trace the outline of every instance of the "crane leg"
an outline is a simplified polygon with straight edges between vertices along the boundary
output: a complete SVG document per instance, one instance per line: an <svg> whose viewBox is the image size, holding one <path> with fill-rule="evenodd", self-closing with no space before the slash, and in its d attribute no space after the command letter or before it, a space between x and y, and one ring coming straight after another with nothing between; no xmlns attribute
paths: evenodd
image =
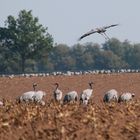
<svg viewBox="0 0 140 140"><path fill-rule="evenodd" d="M107 40L108 40L108 37L103 33L99 33Z"/></svg>
<svg viewBox="0 0 140 140"><path fill-rule="evenodd" d="M106 38L106 39L110 40L110 39L105 32L103 33Z"/></svg>

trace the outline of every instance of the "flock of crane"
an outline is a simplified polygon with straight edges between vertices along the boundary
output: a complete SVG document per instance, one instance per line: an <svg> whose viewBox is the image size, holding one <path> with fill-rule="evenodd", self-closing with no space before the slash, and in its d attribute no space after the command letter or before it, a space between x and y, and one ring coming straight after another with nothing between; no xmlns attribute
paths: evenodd
<svg viewBox="0 0 140 140"><path fill-rule="evenodd" d="M36 89L37 84L35 82L33 85L33 91L29 91L24 93L20 96L17 99L19 103L26 102L34 102L39 103L43 105L45 105L45 101L44 103L43 98L46 94L45 92L40 90L38 92ZM110 89L112 90L107 91L104 96L103 99L104 102L109 102L114 101L118 102L127 101L133 100L131 99L136 95L133 93L129 93L129 92L121 94L123 95L118 96L118 92L114 89ZM105 39L109 39L109 37L105 33L108 28L114 27L120 25L118 24L112 24L112 25L100 27L100 28L93 29L90 31L84 34L78 39L79 41L84 38L92 34L97 33L101 34ZM93 82L90 82L89 84L89 88L82 91L82 92L79 99L80 103L87 105L89 102L92 96L93 92ZM63 103L74 102L74 101L78 101L78 93L76 91L72 91L67 93L66 93L63 99ZM54 100L58 102L62 101L63 93L59 88L59 84L57 83L55 83L56 88L55 89L53 93L54 96ZM4 105L3 104L0 100L0 105ZM107 71L107 73L111 73L111 71ZM72 75L72 71L70 74L70 71L68 74ZM104 74L104 71L103 72ZM106 71L105 72L106 74Z"/></svg>
<svg viewBox="0 0 140 140"><path fill-rule="evenodd" d="M45 101L43 101L43 97L47 94L45 92L40 90L36 90L37 84L35 83L33 83L33 90L24 93L16 99L19 103L23 103L24 102L28 103L31 102L40 103L41 105L45 105ZM78 94L76 91L71 91L65 94L64 99L63 96L63 92L59 89L59 85L60 84L56 83L53 85L56 86L53 92L53 97L56 102L62 103L62 100L64 104L71 102L75 102L78 101ZM108 91L104 94L103 101L105 102L109 102L113 101L118 102L124 102L132 100L135 95L134 93L128 93L130 92L124 93L119 96L117 91L114 89L112 89ZM82 91L82 92L79 96L80 96L79 98L80 104L88 105L91 98L93 94L93 87L94 83L92 82L89 83L89 88L86 89Z"/></svg>
<svg viewBox="0 0 140 140"><path fill-rule="evenodd" d="M82 75L95 74L93 75L100 74L109 74L107 75L113 74L128 73L140 73L140 69L123 69L117 70L113 69L109 70L110 69L106 70L102 69L103 70L94 70L78 71L68 71L64 72L58 71L48 73L50 72L45 73L47 72L43 73L31 73L15 74L0 74L0 77L7 77L11 79L15 77L27 77L25 78L34 77L41 77L56 76L67 76L78 75Z"/></svg>

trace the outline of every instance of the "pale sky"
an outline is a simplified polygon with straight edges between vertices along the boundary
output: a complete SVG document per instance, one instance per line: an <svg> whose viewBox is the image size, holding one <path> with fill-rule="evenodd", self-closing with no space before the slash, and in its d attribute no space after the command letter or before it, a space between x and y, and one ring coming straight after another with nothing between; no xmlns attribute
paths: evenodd
<svg viewBox="0 0 140 140"><path fill-rule="evenodd" d="M43 25L44 27L48 27L48 31L53 37L55 43L63 43L71 46L78 43L77 40L80 36L88 31L97 27L113 24L119 23L121 25L116 27L108 29L107 34L110 38L113 37L117 38L121 41L128 39L132 43L140 43L140 0L0 0L0 26L2 27L4 26L4 22L7 18L7 16L12 15L18 17L19 12L24 9L28 10L32 10L33 17L39 17L39 23ZM105 42L105 39L101 35L97 34L93 34L80 41L81 44L88 42L98 43L101 44Z"/></svg>

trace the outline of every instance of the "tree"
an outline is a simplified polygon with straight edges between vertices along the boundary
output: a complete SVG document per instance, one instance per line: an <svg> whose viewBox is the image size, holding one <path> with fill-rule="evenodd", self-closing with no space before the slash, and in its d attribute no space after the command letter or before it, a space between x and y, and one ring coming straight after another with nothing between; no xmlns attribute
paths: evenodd
<svg viewBox="0 0 140 140"><path fill-rule="evenodd" d="M90 62L90 65L89 63L88 65L88 69L98 69L96 68L100 67L98 61L99 57L100 59L101 51L101 46L99 44L87 43L85 47L86 51L85 49L85 53L89 53L90 57L90 60L89 58L87 59L86 59L88 63Z"/></svg>
<svg viewBox="0 0 140 140"><path fill-rule="evenodd" d="M40 23L39 25L39 21L37 17L33 17L31 9L30 11L23 10L21 11L20 11L17 19L14 17L10 15L7 19L6 22L6 27L2 28L0 28L0 41L3 46L9 49L10 53L12 53L14 57L14 55L19 56L18 63L19 63L19 67L21 67L21 72L25 72L25 68L26 62L28 59L32 59L39 58L47 55L45 54L52 48L53 44L53 39L49 33L47 33L47 28L43 27Z"/></svg>
<svg viewBox="0 0 140 140"><path fill-rule="evenodd" d="M129 55L129 61L128 62L131 66L131 68L138 69L140 68L140 44L135 44L133 45L133 49L132 49L130 54Z"/></svg>
<svg viewBox="0 0 140 140"><path fill-rule="evenodd" d="M67 70L69 66L68 65L68 64L72 65L73 64L69 61L71 61L71 57L69 55L70 49L67 45L63 44L58 44L58 45L54 47L52 51L49 55L50 59L51 57L51 62L52 62L55 69L56 70L62 71Z"/></svg>
<svg viewBox="0 0 140 140"><path fill-rule="evenodd" d="M76 70L82 70L83 68L83 62L82 57L84 53L85 49L85 47L84 46L80 44L75 44L77 45L74 45L71 49L70 53L72 58L75 60Z"/></svg>
<svg viewBox="0 0 140 140"><path fill-rule="evenodd" d="M1 61L0 66L0 73L11 73L15 71L16 71L20 70L17 68L19 68L16 62L18 58L18 56L12 55L13 54L9 51L10 50L5 47L1 45L0 46L0 63Z"/></svg>
<svg viewBox="0 0 140 140"><path fill-rule="evenodd" d="M7 61L5 51L6 51L5 48L0 45L0 63L1 61L0 66L0 72L5 72L7 67Z"/></svg>
<svg viewBox="0 0 140 140"><path fill-rule="evenodd" d="M120 57L115 54L111 51L104 51L102 52L101 53L101 54L98 60L98 69L116 69L125 68L127 64L123 61L122 61Z"/></svg>
<svg viewBox="0 0 140 140"><path fill-rule="evenodd" d="M122 44L118 39L114 38L111 39L103 44L103 49L105 50L109 50L113 52L115 54L122 58L124 54L124 49Z"/></svg>

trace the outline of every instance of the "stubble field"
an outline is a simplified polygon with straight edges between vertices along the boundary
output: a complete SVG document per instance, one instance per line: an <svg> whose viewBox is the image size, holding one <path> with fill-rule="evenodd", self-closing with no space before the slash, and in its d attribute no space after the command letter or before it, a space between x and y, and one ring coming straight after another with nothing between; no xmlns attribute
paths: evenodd
<svg viewBox="0 0 140 140"><path fill-rule="evenodd" d="M0 139L3 140L37 140L41 139L46 140L92 140L90 139L99 140L104 140L108 139L113 140L136 140L140 139L140 93L139 95L140 87L140 73L123 73L121 74L102 74L94 75L90 74L86 75L64 76L33 77L16 77L10 78L6 77L0 78L0 99L4 101L4 106L0 106ZM63 92L63 96L64 94L70 91L75 90L80 94L82 90L88 88L88 83L93 81L94 83L92 100L88 106L84 106L79 104L79 102L76 103L63 105L58 103L52 102L52 96L54 88L54 83L58 82L60 84L60 88ZM47 104L44 106L33 104L19 104L15 102L15 98L25 92L32 90L32 85L35 81L38 85L37 89L45 91L47 94L44 100ZM106 104L102 102L103 94L110 89L116 89L120 95L123 92L132 92L136 95L133 101L126 103L112 103Z"/></svg>

